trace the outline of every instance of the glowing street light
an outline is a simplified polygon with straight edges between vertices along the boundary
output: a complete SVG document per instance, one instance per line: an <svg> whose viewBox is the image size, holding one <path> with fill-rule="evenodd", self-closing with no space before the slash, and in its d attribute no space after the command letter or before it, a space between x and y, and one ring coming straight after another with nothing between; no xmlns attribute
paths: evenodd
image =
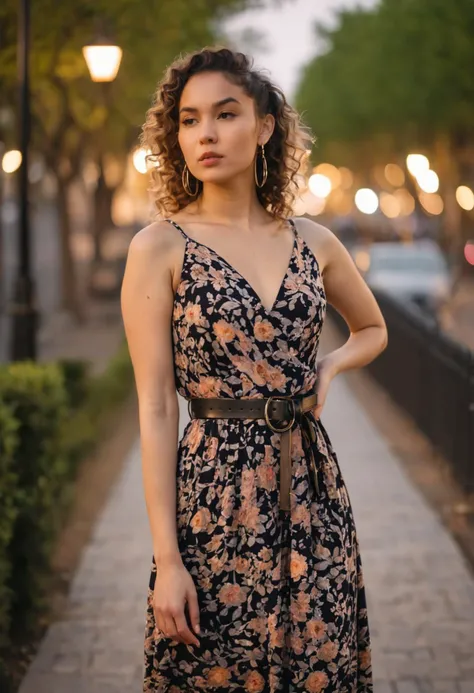
<svg viewBox="0 0 474 693"><path fill-rule="evenodd" d="M316 168L312 171L316 174L320 174L330 180L333 189L338 187L341 183L342 179L342 174L340 170L335 166L329 163L322 163L315 167Z"/></svg>
<svg viewBox="0 0 474 693"><path fill-rule="evenodd" d="M378 198L376 194L372 189L366 188L362 188L357 191L355 195L355 203L358 209L363 213L368 214L372 214L378 209L379 203Z"/></svg>
<svg viewBox="0 0 474 693"><path fill-rule="evenodd" d="M132 158L134 168L141 174L146 174L149 168L155 166L159 166L159 162L151 162L146 158L152 154L150 149L139 148L134 151Z"/></svg>
<svg viewBox="0 0 474 693"><path fill-rule="evenodd" d="M437 174L432 170L427 170L421 172L417 177L417 181L420 188L426 193L436 193L439 188L439 178Z"/></svg>
<svg viewBox="0 0 474 693"><path fill-rule="evenodd" d="M474 207L474 193L470 187L466 186L459 186L456 191L456 199L461 208L467 211L471 211Z"/></svg>
<svg viewBox="0 0 474 693"><path fill-rule="evenodd" d="M330 179L326 176L322 174L313 174L308 181L308 186L312 194L320 198L326 198L330 193L332 189L332 184Z"/></svg>
<svg viewBox="0 0 474 693"><path fill-rule="evenodd" d="M104 133L110 117L110 87L117 75L122 57L122 49L107 38L102 35L94 43L84 46L82 50L92 81L98 83L102 83L102 96L106 110L106 116L102 126ZM93 227L93 264L97 265L102 259L100 215L96 205ZM104 183L104 144L100 138L97 154L97 161L99 174L97 182L98 191Z"/></svg>
<svg viewBox="0 0 474 693"><path fill-rule="evenodd" d="M101 41L99 45L88 45L83 47L83 54L89 70L91 78L94 82L111 82L116 78L120 65L122 57L122 49L118 46Z"/></svg>
<svg viewBox="0 0 474 693"><path fill-rule="evenodd" d="M18 150L10 150L5 153L2 159L2 169L5 173L9 174L13 173L19 169L21 165L22 161L22 153Z"/></svg>
<svg viewBox="0 0 474 693"><path fill-rule="evenodd" d="M417 178L423 173L429 170L430 165L427 157L423 155L419 154L411 154L407 156L406 163L409 171L413 176Z"/></svg>

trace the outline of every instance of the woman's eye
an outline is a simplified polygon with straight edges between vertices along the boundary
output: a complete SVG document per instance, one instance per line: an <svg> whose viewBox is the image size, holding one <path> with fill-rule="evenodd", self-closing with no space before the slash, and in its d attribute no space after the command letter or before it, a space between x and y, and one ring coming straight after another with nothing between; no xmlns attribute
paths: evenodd
<svg viewBox="0 0 474 693"><path fill-rule="evenodd" d="M186 126L187 125L191 124L195 119L193 118L187 118L182 121L182 124Z"/></svg>
<svg viewBox="0 0 474 693"><path fill-rule="evenodd" d="M235 114L231 112L222 112L219 117L226 116L231 116L232 118L235 117Z"/></svg>

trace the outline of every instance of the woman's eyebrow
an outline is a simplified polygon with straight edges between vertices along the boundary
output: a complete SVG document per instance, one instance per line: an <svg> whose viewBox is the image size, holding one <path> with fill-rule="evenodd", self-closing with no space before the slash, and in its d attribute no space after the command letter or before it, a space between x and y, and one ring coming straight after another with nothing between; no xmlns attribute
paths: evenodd
<svg viewBox="0 0 474 693"><path fill-rule="evenodd" d="M216 102L212 106L213 109L217 108L231 102L239 104L241 103L234 97L228 97ZM179 112L196 112L200 109L191 106L187 106L181 108Z"/></svg>

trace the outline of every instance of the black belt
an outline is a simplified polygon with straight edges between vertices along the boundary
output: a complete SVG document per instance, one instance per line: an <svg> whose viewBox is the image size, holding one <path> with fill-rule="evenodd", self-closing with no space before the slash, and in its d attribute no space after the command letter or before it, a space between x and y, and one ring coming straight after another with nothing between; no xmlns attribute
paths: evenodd
<svg viewBox="0 0 474 693"><path fill-rule="evenodd" d="M293 426L295 422L301 425L302 433L302 440L308 454L310 462L310 469L316 492L319 493L318 473L312 445L316 440L316 433L314 420L306 414L317 405L317 393L313 392L308 395L291 397L283 396L273 396L266 398L192 398L188 400L188 411L191 418L215 418L264 419L272 431L281 433L280 466L280 510L290 511L291 463L291 435ZM280 425L272 423L275 419L280 422L286 422Z"/></svg>

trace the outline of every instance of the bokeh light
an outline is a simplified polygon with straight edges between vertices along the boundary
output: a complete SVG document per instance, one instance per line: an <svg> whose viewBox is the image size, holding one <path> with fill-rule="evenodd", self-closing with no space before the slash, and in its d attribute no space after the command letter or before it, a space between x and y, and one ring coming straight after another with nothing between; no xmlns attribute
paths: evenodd
<svg viewBox="0 0 474 693"><path fill-rule="evenodd" d="M407 156L406 161L407 167L411 174L416 177L429 170L430 165L427 157L423 155L419 154L411 154Z"/></svg>
<svg viewBox="0 0 474 693"><path fill-rule="evenodd" d="M318 173L310 176L308 183L309 188L312 194L320 198L326 198L330 193L332 189L332 184L330 179L326 176L322 174Z"/></svg>
<svg viewBox="0 0 474 693"><path fill-rule="evenodd" d="M456 191L456 199L461 208L467 211L474 209L474 193L470 187L466 186L459 186Z"/></svg>
<svg viewBox="0 0 474 693"><path fill-rule="evenodd" d="M474 265L474 241L469 241L465 244L464 251L464 255L466 260L470 265Z"/></svg>
<svg viewBox="0 0 474 693"><path fill-rule="evenodd" d="M355 203L358 209L363 213L368 214L372 214L378 209L379 203L378 198L376 194L372 189L366 188L362 188L357 191L355 197Z"/></svg>
<svg viewBox="0 0 474 693"><path fill-rule="evenodd" d="M5 153L2 159L2 168L4 172L9 174L13 173L19 169L21 165L22 159L22 155L20 151L16 150L10 150Z"/></svg>
<svg viewBox="0 0 474 693"><path fill-rule="evenodd" d="M426 193L436 193L439 188L439 179L437 174L432 170L428 170L420 173L417 177L417 181L420 188Z"/></svg>
<svg viewBox="0 0 474 693"><path fill-rule="evenodd" d="M153 164L146 158L151 154L151 150L146 150L143 148L139 148L134 151L132 158L134 167L138 172L142 174L146 174L149 168L158 164Z"/></svg>
<svg viewBox="0 0 474 693"><path fill-rule="evenodd" d="M304 202L305 208L305 212L311 216L317 216L323 212L327 201L323 198L316 196L309 189L301 195Z"/></svg>
<svg viewBox="0 0 474 693"><path fill-rule="evenodd" d="M397 218L401 213L401 203L399 199L395 195L384 192L382 192L380 196L380 207L385 216L389 218Z"/></svg>
<svg viewBox="0 0 474 693"><path fill-rule="evenodd" d="M434 215L438 215L442 213L444 208L444 204L442 199L440 195L421 192L419 198L421 203L425 210L430 214Z"/></svg>
<svg viewBox="0 0 474 693"><path fill-rule="evenodd" d="M394 187L400 187L404 185L405 181L405 175L401 167L396 164L390 163L385 166L384 172L386 180Z"/></svg>
<svg viewBox="0 0 474 693"><path fill-rule="evenodd" d="M332 185L332 189L336 188L341 185L342 175L339 169L333 165L328 163L323 163L314 168L314 174L320 174L324 176L329 179Z"/></svg>
<svg viewBox="0 0 474 693"><path fill-rule="evenodd" d="M122 48L112 45L90 45L83 48L83 54L87 64L92 80L96 82L109 82L114 80L118 72L120 66L122 55Z"/></svg>
<svg viewBox="0 0 474 693"><path fill-rule="evenodd" d="M408 216L414 212L415 208L415 201L412 195L404 188L400 188L393 193L394 196L398 201L400 205L400 214L403 216Z"/></svg>

